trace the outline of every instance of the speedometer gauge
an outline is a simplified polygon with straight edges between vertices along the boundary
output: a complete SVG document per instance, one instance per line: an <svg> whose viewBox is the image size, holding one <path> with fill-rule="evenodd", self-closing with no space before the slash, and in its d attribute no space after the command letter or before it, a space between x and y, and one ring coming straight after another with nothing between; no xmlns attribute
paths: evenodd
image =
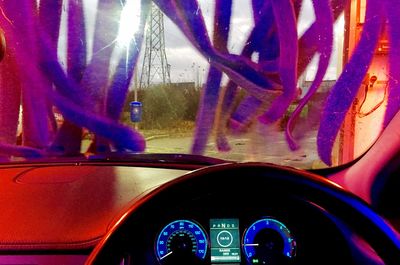
<svg viewBox="0 0 400 265"><path fill-rule="evenodd" d="M255 222L247 229L243 238L243 249L247 259L250 264L286 264L287 261L294 258L296 250L296 243L289 229L282 223L276 219L266 218L267 219L262 219Z"/></svg>
<svg viewBox="0 0 400 265"><path fill-rule="evenodd" d="M196 260L204 260L207 254L208 242L205 232L198 224L188 220L177 220L170 223L164 227L158 236L155 247L158 260L162 263L168 260L177 260L189 262Z"/></svg>

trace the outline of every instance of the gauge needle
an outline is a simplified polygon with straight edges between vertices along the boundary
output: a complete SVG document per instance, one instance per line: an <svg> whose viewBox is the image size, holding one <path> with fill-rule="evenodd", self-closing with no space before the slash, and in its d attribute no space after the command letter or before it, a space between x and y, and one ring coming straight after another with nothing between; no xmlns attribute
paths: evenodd
<svg viewBox="0 0 400 265"><path fill-rule="evenodd" d="M160 260L162 260L173 253L173 251L169 252L167 254L160 258Z"/></svg>
<svg viewBox="0 0 400 265"><path fill-rule="evenodd" d="M259 244L244 244L244 246L259 246Z"/></svg>

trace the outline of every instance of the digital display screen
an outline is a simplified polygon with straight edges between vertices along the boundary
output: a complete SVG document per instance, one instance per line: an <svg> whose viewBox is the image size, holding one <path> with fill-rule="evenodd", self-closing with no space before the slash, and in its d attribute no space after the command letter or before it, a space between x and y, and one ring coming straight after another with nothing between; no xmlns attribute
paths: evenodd
<svg viewBox="0 0 400 265"><path fill-rule="evenodd" d="M239 224L239 219L210 219L210 234L211 256L211 261L213 264L220 263L240 263L241 260Z"/></svg>

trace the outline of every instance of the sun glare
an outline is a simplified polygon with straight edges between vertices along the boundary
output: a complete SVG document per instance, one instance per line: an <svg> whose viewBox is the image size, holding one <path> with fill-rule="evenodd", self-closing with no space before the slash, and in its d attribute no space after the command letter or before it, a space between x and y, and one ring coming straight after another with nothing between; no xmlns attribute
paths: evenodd
<svg viewBox="0 0 400 265"><path fill-rule="evenodd" d="M125 46L129 44L132 39L139 29L140 27L141 5L141 1L132 0L128 0L126 3L121 15L119 32L118 37L118 43Z"/></svg>

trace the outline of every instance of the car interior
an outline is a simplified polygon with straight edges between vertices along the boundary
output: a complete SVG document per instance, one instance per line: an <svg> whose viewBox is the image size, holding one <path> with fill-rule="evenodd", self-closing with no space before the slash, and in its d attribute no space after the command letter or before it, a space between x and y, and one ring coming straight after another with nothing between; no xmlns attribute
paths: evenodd
<svg viewBox="0 0 400 265"><path fill-rule="evenodd" d="M350 263L359 264L396 264L399 259L399 216L394 206L397 196L392 185L396 182L396 168L384 173L386 167L394 168L392 161L397 153L391 128L398 127L391 123L379 139L364 156L355 163L332 174L305 171L292 168L254 162L244 163L208 162L203 164L183 163L174 157L163 157L152 162L130 162L128 166L111 159L106 162L87 161L39 164L18 164L2 166L2 202L13 206L3 208L1 231L2 264L82 264L86 262L96 264L157 264L154 242L163 227L175 220L195 220L207 234L213 222L237 222L239 234L255 221L271 216L291 228L291 234L285 240L296 240L287 253L289 258L279 255L283 248L272 249L264 253L265 264L306 264L322 262L326 264ZM164 264L203 264L191 256L185 257L184 248L181 255L173 256ZM382 164L371 163L368 159L378 151L382 158ZM364 183L366 176L370 177L369 196L363 195L361 187L369 187ZM393 150L382 152L382 146L386 146L389 138ZM372 188L378 184L382 189L374 195ZM384 176L385 183L377 183L380 176ZM340 180L345 189L336 184ZM356 177L362 180L354 185ZM389 200L392 204L383 204ZM335 178L335 183L328 179ZM243 183L242 178L249 179ZM266 240L274 240L266 236Z"/></svg>
<svg viewBox="0 0 400 265"><path fill-rule="evenodd" d="M272 265L317 264L400 265L400 87L399 19L400 3L390 0L217 0L213 1L193 0L0 0L0 265L71 265L88 264L143 265L196 264L215 265L267 264ZM129 38L122 40L118 37L125 18L128 24ZM172 68L179 68L175 57L187 64L177 75ZM178 107L185 101L185 113ZM149 79L162 76L152 84ZM336 80L327 80L329 73ZM332 60L340 66L331 67Z"/></svg>

